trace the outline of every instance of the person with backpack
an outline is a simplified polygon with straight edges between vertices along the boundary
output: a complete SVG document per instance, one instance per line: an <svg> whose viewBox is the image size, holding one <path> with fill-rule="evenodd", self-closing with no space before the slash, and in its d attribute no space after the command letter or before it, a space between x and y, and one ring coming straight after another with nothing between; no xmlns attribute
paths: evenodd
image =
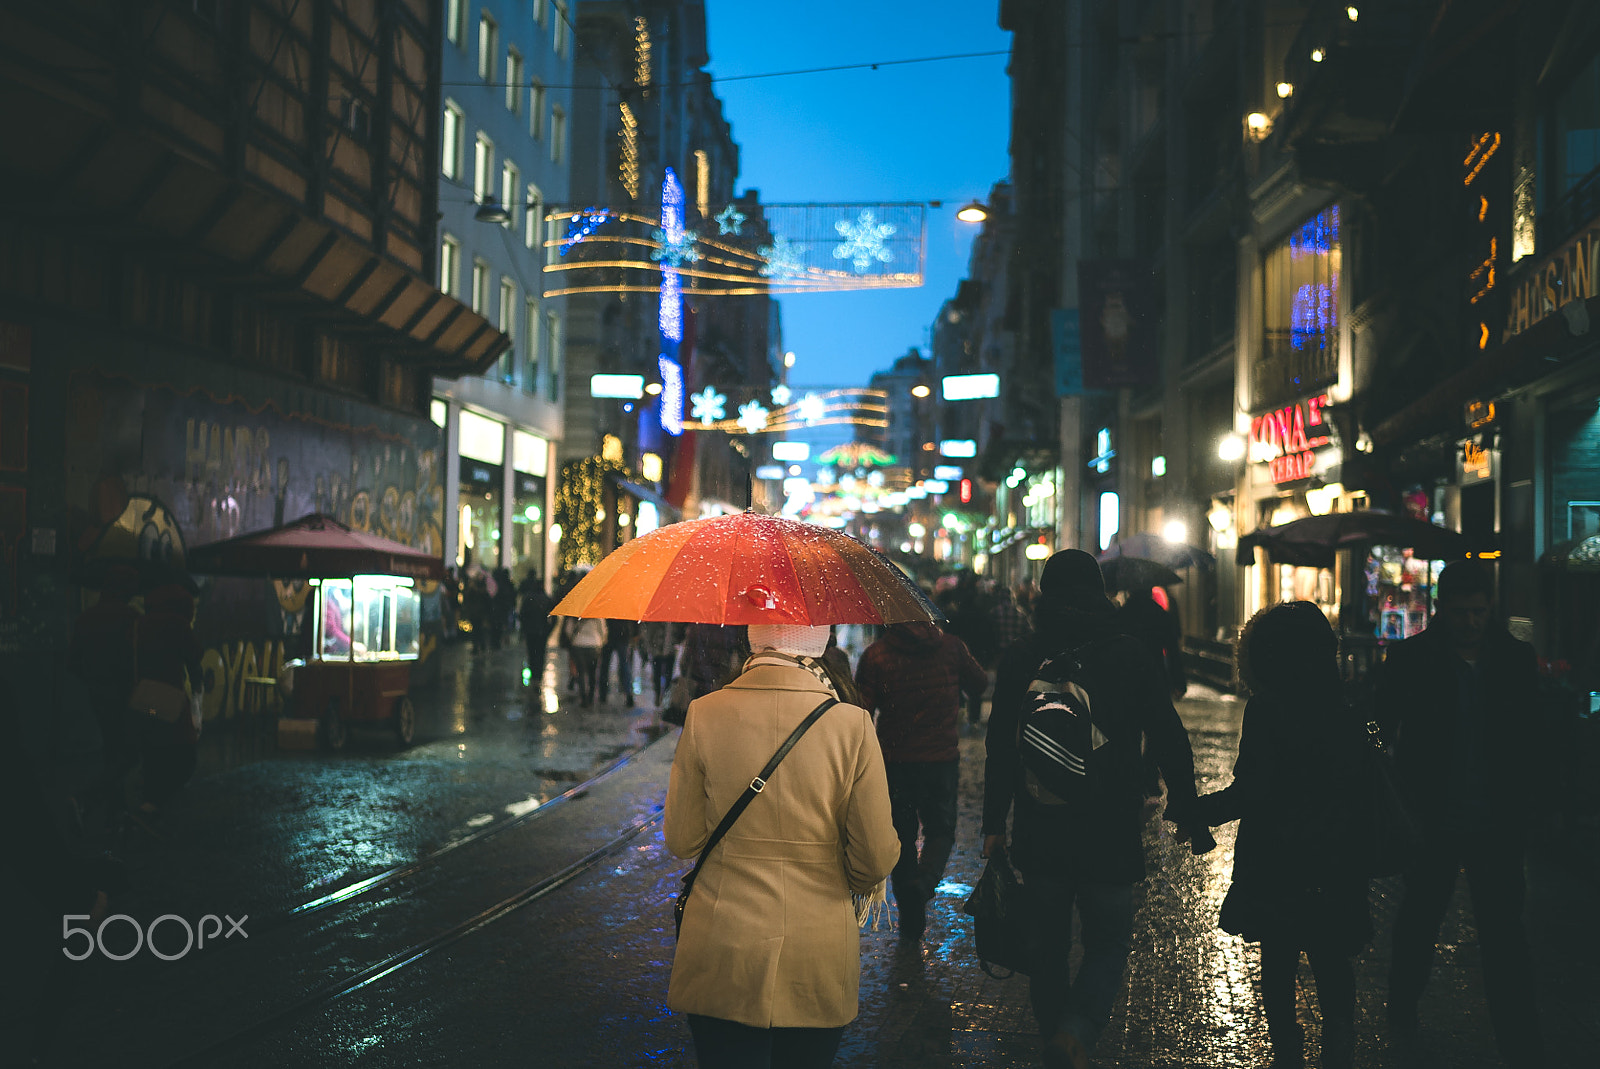
<svg viewBox="0 0 1600 1069"><path fill-rule="evenodd" d="M1280 603L1256 614L1243 631L1239 649L1240 674L1252 694L1245 712L1232 784L1199 800L1201 817L1208 826L1240 821L1231 884L1219 914L1220 929L1260 943L1261 996L1274 1053L1273 1069L1298 1069L1304 1062L1303 1033L1297 1017L1296 980L1302 951L1313 967L1321 1016L1321 1065L1326 1069L1350 1069L1355 1052L1355 976L1352 958L1372 937L1367 876L1359 857L1361 764L1366 741L1364 721L1346 706L1337 658L1338 641L1324 614L1310 601Z"/></svg>
<svg viewBox="0 0 1600 1069"><path fill-rule="evenodd" d="M1171 701L1163 670L1137 639L1119 633L1098 563L1089 553L1068 548L1049 558L1040 579L1032 635L1010 647L1000 662L986 740L983 824L985 858L1005 849L1008 818L1011 823L1010 858L1021 874L1034 949L1029 996L1044 1044L1045 1065L1083 1069L1110 1016L1126 970L1134 913L1134 885L1144 879L1141 735L1169 785L1166 816L1199 854L1215 845L1196 817L1193 757L1187 733ZM1083 957L1076 977L1069 974L1074 906L1081 919Z"/></svg>
<svg viewBox="0 0 1600 1069"><path fill-rule="evenodd" d="M854 677L862 708L877 712L877 736L884 755L894 825L901 844L901 856L890 877L900 916L901 937L915 941L926 929L926 908L942 878L955 839L959 764L961 695L981 695L988 685L988 675L960 639L925 621L891 624L884 635L864 651ZM920 858L917 847L919 828L924 842Z"/></svg>

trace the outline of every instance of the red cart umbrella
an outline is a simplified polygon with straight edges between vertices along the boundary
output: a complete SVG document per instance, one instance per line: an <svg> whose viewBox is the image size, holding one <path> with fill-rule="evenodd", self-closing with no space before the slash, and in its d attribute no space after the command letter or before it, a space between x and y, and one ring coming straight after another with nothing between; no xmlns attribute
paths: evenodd
<svg viewBox="0 0 1600 1069"><path fill-rule="evenodd" d="M436 580L443 578L443 564L440 558L383 537L356 530L328 516L314 513L275 528L189 549L185 566L196 573L247 576L329 578L368 574L393 575Z"/></svg>
<svg viewBox="0 0 1600 1069"><path fill-rule="evenodd" d="M602 560L553 610L554 615L732 625L777 624L889 623L936 619L936 611L916 587L890 562L852 537L833 530L781 517L744 513L681 522L657 529L626 544Z"/></svg>

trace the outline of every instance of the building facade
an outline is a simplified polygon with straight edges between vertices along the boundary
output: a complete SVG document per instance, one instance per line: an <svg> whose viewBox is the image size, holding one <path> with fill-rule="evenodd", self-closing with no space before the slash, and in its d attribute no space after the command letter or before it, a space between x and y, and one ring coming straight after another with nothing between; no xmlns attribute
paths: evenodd
<svg viewBox="0 0 1600 1069"><path fill-rule="evenodd" d="M434 553L443 549L441 436L428 418L431 380L484 371L508 344L492 322L435 286L439 64L437 6L417 0L381 0L362 9L321 1L286 9L276 4L10 5L0 15L0 35L12 45L0 81L6 137L30 150L0 159L0 436L5 566L0 645L29 657L65 647L68 627L113 564L135 567L149 585L184 580L187 547L264 529L314 512ZM242 684L304 651L305 582L218 578L201 584L196 627L204 642L206 718L229 718L255 700ZM424 622L423 666L438 643L437 613Z"/></svg>
<svg viewBox="0 0 1600 1069"><path fill-rule="evenodd" d="M510 343L486 374L436 381L432 416L444 433L445 555L456 567L508 568L517 580L529 574L549 578L556 550L549 535L555 495L555 462L565 432L567 307L565 297L544 297L542 270L561 226L545 216L570 204L577 16L564 0L494 0L481 4L444 0L441 34L438 285L497 326Z"/></svg>

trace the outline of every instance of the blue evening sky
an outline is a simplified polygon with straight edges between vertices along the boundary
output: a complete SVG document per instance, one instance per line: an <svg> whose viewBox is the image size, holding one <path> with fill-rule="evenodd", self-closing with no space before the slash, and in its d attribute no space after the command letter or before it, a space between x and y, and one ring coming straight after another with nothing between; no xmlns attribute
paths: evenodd
<svg viewBox="0 0 1600 1069"><path fill-rule="evenodd" d="M801 385L859 385L913 346L923 347L937 310L965 274L970 243L978 227L955 220L955 210L971 198L985 199L991 185L1008 174L1009 85L1004 55L858 70L715 83L741 154L739 189L756 188L771 203L944 201L944 208L928 210L926 283L918 289L782 296L784 346L798 355L789 381ZM998 0L815 0L802 4L744 0L706 0L711 74L721 77L843 64L1009 49L1012 36L997 27Z"/></svg>

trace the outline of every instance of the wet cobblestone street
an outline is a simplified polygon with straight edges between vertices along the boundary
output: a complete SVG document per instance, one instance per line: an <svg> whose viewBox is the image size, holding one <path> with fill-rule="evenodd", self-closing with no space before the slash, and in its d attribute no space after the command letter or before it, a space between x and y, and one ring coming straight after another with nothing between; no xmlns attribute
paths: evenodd
<svg viewBox="0 0 1600 1069"><path fill-rule="evenodd" d="M70 1038L59 1065L167 1065L270 1066L694 1066L685 1022L663 1005L674 947L670 902L688 865L665 852L658 820L677 732L659 735L650 704L578 709L558 684L556 656L537 687L520 680L520 659L509 650L482 660L459 659L423 714L428 737L414 750L286 756L198 780L162 834L133 856L140 888L117 912L251 911L251 944L200 962L91 962L83 995L106 1008L103 1030ZM1199 859L1171 839L1152 805L1146 841L1151 875L1142 893L1126 990L1093 1063L1106 1069L1264 1066L1271 1058L1258 998L1256 949L1214 927L1232 863L1233 826L1218 829L1218 849ZM1025 978L993 979L979 969L962 903L978 876L983 740L964 736L958 840L921 944L904 944L892 929L864 933L861 1016L847 1030L836 1064L843 1069L1040 1065ZM1553 1066L1584 1066L1600 1034L1594 887L1557 863L1560 845L1548 841L1530 864L1530 918ZM1425 1038L1439 1067L1498 1066L1483 1006L1475 933L1461 892L1444 927L1435 978L1424 1005ZM1377 941L1359 960L1358 1067L1393 1065L1380 1034L1389 930L1398 896L1394 880L1374 886ZM1204 791L1229 779L1243 702L1214 699L1182 702ZM303 925L283 915L293 904L504 823L504 831L451 849L421 876L393 880L353 907ZM324 999L319 994L390 955L407 959ZM1315 998L1301 998L1310 1065L1318 1064ZM621 766L555 807L560 793L631 754ZM539 820L513 823L545 806Z"/></svg>

